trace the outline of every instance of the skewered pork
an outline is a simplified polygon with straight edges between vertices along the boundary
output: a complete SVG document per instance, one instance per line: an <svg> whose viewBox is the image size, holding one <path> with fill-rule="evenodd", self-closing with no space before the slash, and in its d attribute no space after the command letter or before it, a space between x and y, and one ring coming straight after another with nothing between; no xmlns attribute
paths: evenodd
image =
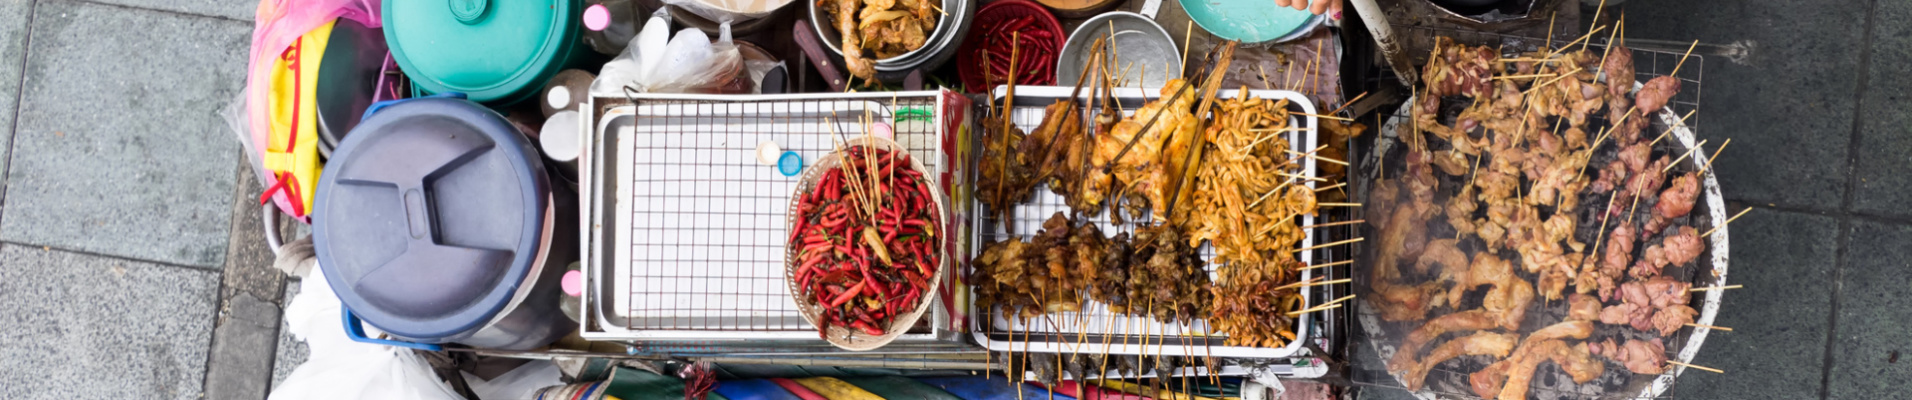
<svg viewBox="0 0 1912 400"><path fill-rule="evenodd" d="M1671 76L1658 76L1645 83L1635 95L1635 105L1640 111L1640 115L1651 115L1659 111L1673 97L1680 91L1681 83L1679 79Z"/></svg>
<svg viewBox="0 0 1912 400"><path fill-rule="evenodd" d="M1471 310L1449 314L1432 319L1406 336L1392 359L1388 363L1388 370L1396 372L1408 371L1417 364L1418 352L1429 342L1447 332L1462 332L1484 330L1496 327L1499 322L1495 315L1485 310Z"/></svg>
<svg viewBox="0 0 1912 400"><path fill-rule="evenodd" d="M1648 340L1628 339L1623 346L1617 346L1612 339L1608 339L1602 343L1590 344L1588 348L1592 354L1599 355L1621 363L1631 372L1638 374L1657 375L1665 372L1666 359L1664 346L1660 337Z"/></svg>
<svg viewBox="0 0 1912 400"><path fill-rule="evenodd" d="M1647 223L1641 233L1643 237L1655 235L1671 223L1673 219L1683 217L1690 213L1699 194L1699 181L1698 172L1693 172L1674 178L1665 191L1661 192L1652 217Z"/></svg>

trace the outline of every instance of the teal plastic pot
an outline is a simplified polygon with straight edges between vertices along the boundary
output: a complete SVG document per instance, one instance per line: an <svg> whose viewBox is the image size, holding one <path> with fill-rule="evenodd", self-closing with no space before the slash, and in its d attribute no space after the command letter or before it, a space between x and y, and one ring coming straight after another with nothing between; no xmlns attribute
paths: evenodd
<svg viewBox="0 0 1912 400"><path fill-rule="evenodd" d="M532 98L548 80L560 71L579 62L590 49L582 45L579 37L581 0L389 0L383 2L384 35L394 59L417 88L427 93L464 92L470 100L496 106L509 105Z"/></svg>

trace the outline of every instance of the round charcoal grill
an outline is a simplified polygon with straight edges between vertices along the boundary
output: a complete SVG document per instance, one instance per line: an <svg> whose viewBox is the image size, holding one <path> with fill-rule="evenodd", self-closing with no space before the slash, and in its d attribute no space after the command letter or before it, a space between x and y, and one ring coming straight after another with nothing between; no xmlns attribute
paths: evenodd
<svg viewBox="0 0 1912 400"><path fill-rule="evenodd" d="M1535 399L1655 398L1669 392L1675 378L1687 368L1671 367L1662 375L1634 374L1618 363L1597 355L1591 357L1606 363L1606 373L1593 380L1577 385L1553 362L1542 362L1531 382L1529 394ZM1405 155L1399 132L1414 129L1405 105L1382 126L1374 148L1362 165L1359 191L1364 199L1370 184L1380 177L1400 177ZM1413 394L1423 399L1475 397L1467 381L1468 375L1498 360L1485 356L1461 356L1439 364L1427 375L1423 389ZM1728 230L1723 227L1705 239L1709 248L1689 266L1669 266L1662 271L1665 276L1682 277L1694 287L1725 286L1728 256ZM1380 364L1393 357L1401 340L1427 320L1392 322L1384 321L1363 298L1355 315L1361 333L1355 337L1375 349ZM1688 224L1703 233L1722 224L1728 216L1716 177L1710 169L1701 178L1702 197L1688 216L1677 219L1667 232ZM1680 156L1696 143L1692 129L1668 108L1651 116L1651 126L1643 131L1652 135L1672 129L1671 137L1654 146L1654 155ZM1574 239L1586 243L1590 252L1601 229L1599 213L1605 210L1609 196L1604 194L1581 194ZM1549 301L1537 296L1518 332L1525 339L1526 334L1564 320L1567 313L1566 300ZM1708 331L1688 326L1664 338L1667 359L1689 363L1698 352ZM1700 312L1695 324L1712 325L1719 308L1722 290L1696 292L1690 305ZM1658 335L1599 323L1588 343L1610 338L1621 344L1627 339L1650 339ZM1386 372L1385 365L1356 366L1377 373L1356 372L1356 383L1401 388L1399 377ZM1435 201L1441 205L1466 183L1465 178L1435 173L1440 182ZM1450 305L1431 310L1429 318L1455 311L1479 308L1485 290L1471 291L1458 306ZM1700 169L1706 162L1705 153L1696 151L1666 173L1668 178ZM1428 238L1454 237L1455 232L1441 217L1429 222ZM1594 153L1589 165L1603 165L1616 158L1617 150L1609 146ZM1652 200L1643 195L1632 216L1636 220L1651 217ZM1485 249L1476 237L1461 241L1460 249L1471 257ZM1450 333L1429 342L1424 351L1472 332ZM1590 116L1589 132L1606 124L1603 118ZM1444 107L1443 122L1450 119L1463 107ZM1410 283L1433 279L1406 271ZM1658 236L1640 240L1638 249L1659 241ZM1444 142L1429 141L1431 151L1444 151ZM1355 271L1357 282L1367 286L1365 271ZM1517 274L1531 282L1535 277L1516 266ZM1628 207L1629 200L1622 199L1615 207ZM1518 258L1503 250L1500 256ZM1626 219L1616 215L1614 225ZM1543 205L1542 213L1554 211ZM1376 237L1377 231L1365 236Z"/></svg>

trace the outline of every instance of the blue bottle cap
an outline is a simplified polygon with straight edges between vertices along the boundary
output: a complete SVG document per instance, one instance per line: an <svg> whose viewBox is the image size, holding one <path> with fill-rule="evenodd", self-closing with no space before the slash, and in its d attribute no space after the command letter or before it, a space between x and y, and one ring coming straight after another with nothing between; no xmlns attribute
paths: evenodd
<svg viewBox="0 0 1912 400"><path fill-rule="evenodd" d="M788 177L793 177L798 175L803 170L803 159L799 154L793 151L785 151L777 161L777 167L780 173Z"/></svg>

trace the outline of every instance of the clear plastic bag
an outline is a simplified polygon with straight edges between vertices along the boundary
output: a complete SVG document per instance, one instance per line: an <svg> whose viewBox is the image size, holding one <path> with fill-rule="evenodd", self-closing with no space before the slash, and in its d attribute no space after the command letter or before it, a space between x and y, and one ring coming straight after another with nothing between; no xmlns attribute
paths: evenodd
<svg viewBox="0 0 1912 400"><path fill-rule="evenodd" d="M664 3L691 12L711 21L721 23L737 23L766 17L781 8L791 3L793 0L663 0Z"/></svg>
<svg viewBox="0 0 1912 400"><path fill-rule="evenodd" d="M667 42L659 47L659 29L668 23L659 23L661 17L655 15L625 51L606 65L592 85L591 90L594 95L607 96L621 96L624 87L629 86L643 92L658 93L750 93L753 85L740 84L737 77L750 78L745 72L741 54L730 36L727 24L723 25L719 39L713 43L701 30L687 29L678 32Z"/></svg>
<svg viewBox="0 0 1912 400"><path fill-rule="evenodd" d="M268 400L392 399L397 400L463 400L450 386L436 376L428 362L409 349L356 342L347 337L340 322L342 306L320 269L314 269L301 282L300 294L291 301L285 309L286 329L297 339L305 341L311 356L280 384L274 386ZM376 335L375 328L367 326L368 335Z"/></svg>

